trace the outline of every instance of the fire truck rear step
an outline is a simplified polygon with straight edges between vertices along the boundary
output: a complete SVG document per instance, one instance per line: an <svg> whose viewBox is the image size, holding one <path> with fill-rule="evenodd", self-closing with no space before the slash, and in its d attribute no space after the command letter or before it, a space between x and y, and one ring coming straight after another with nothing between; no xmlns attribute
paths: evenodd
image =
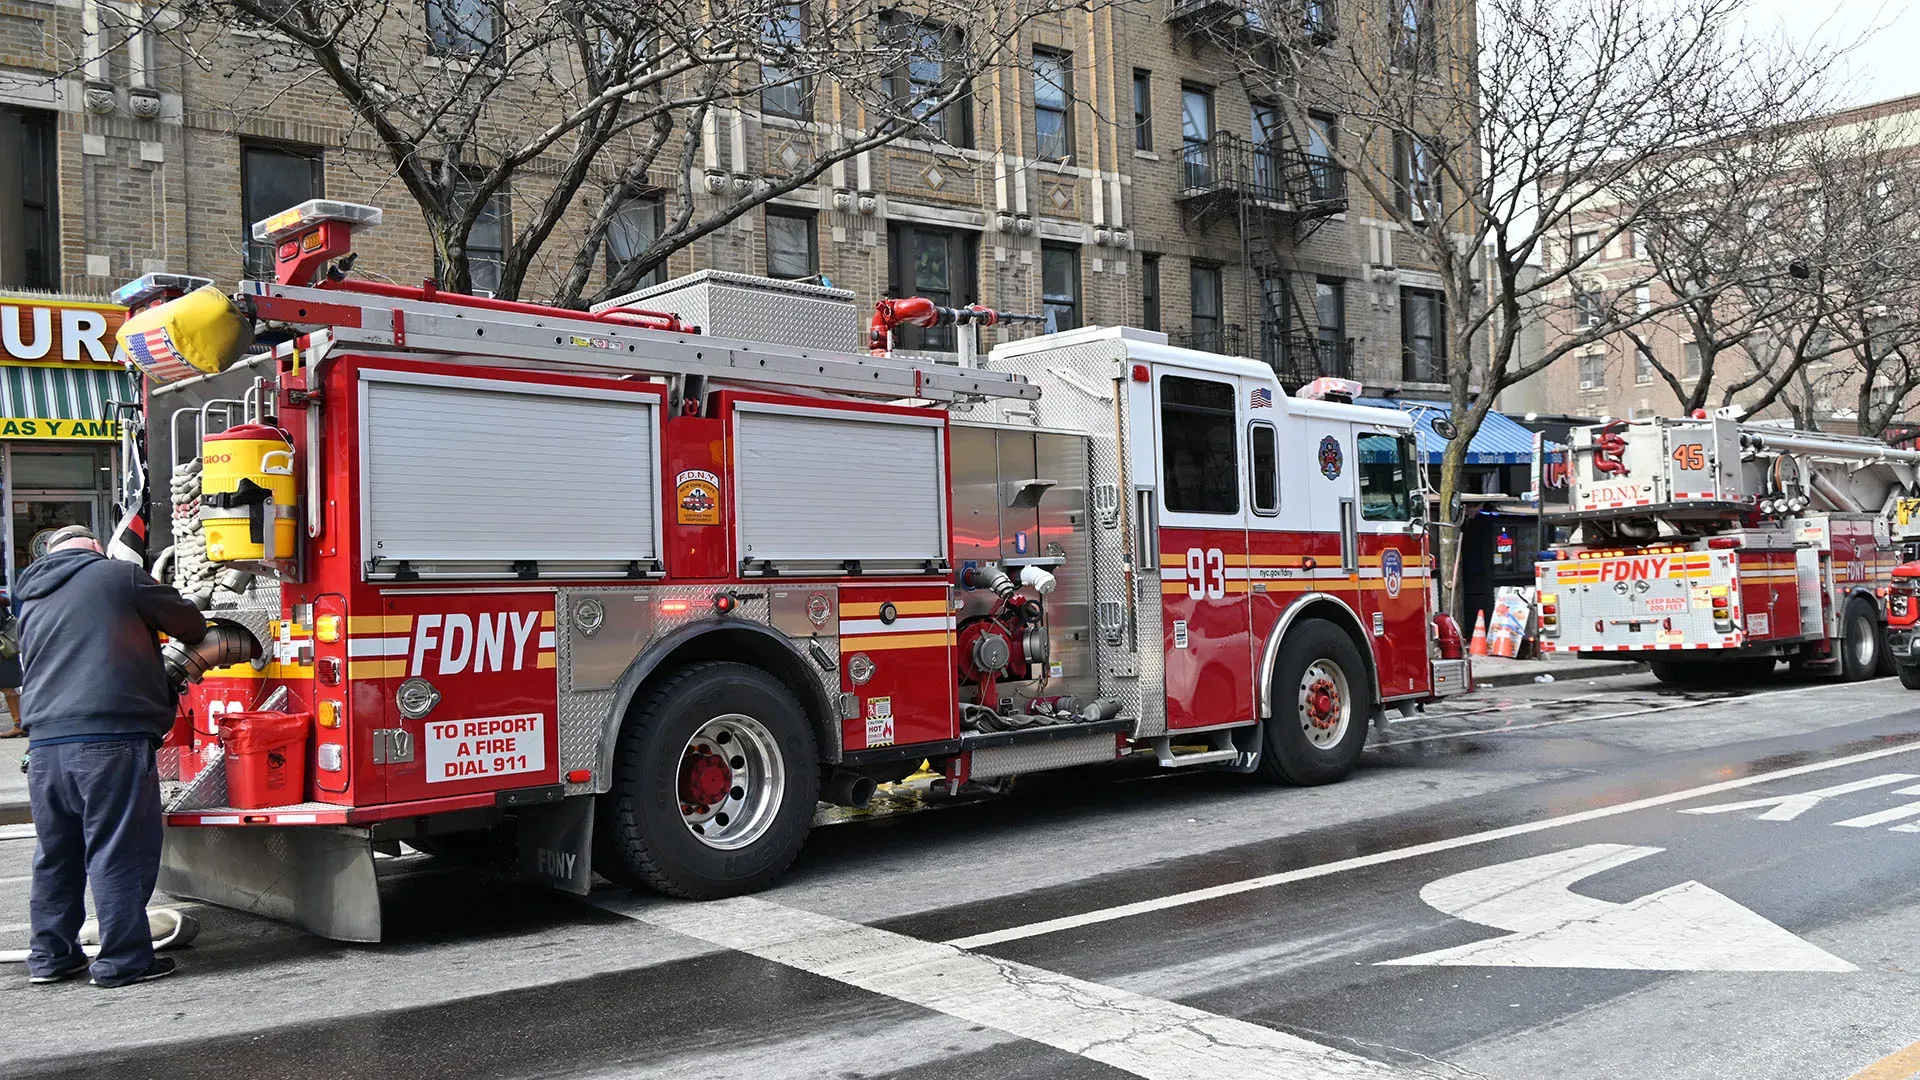
<svg viewBox="0 0 1920 1080"><path fill-rule="evenodd" d="M1210 749L1203 751L1175 752L1181 744L1174 741L1187 736L1164 736L1153 739L1151 744L1160 766L1164 768L1186 767L1220 763L1235 760L1240 752L1233 744L1233 727L1205 732Z"/></svg>

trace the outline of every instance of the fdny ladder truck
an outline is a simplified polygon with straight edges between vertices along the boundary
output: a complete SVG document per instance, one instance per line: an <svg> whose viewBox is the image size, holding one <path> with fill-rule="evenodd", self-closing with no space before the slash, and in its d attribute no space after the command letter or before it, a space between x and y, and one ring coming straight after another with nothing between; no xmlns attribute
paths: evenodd
<svg viewBox="0 0 1920 1080"><path fill-rule="evenodd" d="M1868 439L1812 433L1700 415L1605 423L1572 432L1574 541L1545 551L1536 567L1542 651L1643 659L1662 682L1758 677L1779 662L1857 680L1893 671L1892 626L1911 622L1908 604L1892 602L1895 566L1915 556L1920 514L1909 513L1920 455Z"/></svg>
<svg viewBox="0 0 1920 1080"><path fill-rule="evenodd" d="M431 852L482 834L511 838L528 880L585 893L592 874L698 899L762 888L794 859L822 801L854 806L930 761L945 789L991 788L1016 775L1141 755L1165 768L1212 767L1307 785L1340 779L1356 765L1370 726L1468 684L1458 628L1436 612L1410 423L1403 413L1285 395L1265 365L1169 346L1159 333L1096 327L1001 345L975 368L708 336L674 316L617 302L590 313L363 282L350 276L350 233L378 222L374 208L314 200L254 226L277 251L275 282L245 281L231 298L194 279L143 279L124 290L133 307L121 344L146 377L148 433L171 433L175 505L176 577L211 598L215 644L168 651L190 685L173 738L162 890L286 919L335 939L380 938L375 854L406 844ZM305 734L305 777L275 805L237 806L218 733L268 717ZM245 389L191 408L173 403L237 379ZM946 311L944 321L994 323L996 312Z"/></svg>

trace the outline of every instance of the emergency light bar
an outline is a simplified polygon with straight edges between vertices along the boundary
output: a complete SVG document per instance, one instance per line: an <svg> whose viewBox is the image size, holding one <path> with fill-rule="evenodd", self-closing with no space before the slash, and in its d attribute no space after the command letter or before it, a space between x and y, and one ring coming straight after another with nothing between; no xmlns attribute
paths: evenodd
<svg viewBox="0 0 1920 1080"><path fill-rule="evenodd" d="M1312 400L1337 400L1351 403L1353 399L1361 394L1364 385L1358 381L1330 376L1322 376L1297 389L1296 398Z"/></svg>
<svg viewBox="0 0 1920 1080"><path fill-rule="evenodd" d="M214 284L211 278L165 273L151 273L129 282L114 290L110 297L114 303L136 312L156 301L176 299L200 288Z"/></svg>
<svg viewBox="0 0 1920 1080"><path fill-rule="evenodd" d="M312 199L255 223L252 230L255 241L274 245L275 280L282 285L305 286L313 284L320 271L331 260L349 253L353 231L380 224L382 211L374 207L326 199Z"/></svg>
<svg viewBox="0 0 1920 1080"><path fill-rule="evenodd" d="M383 215L380 208L327 199L312 199L252 224L252 235L256 242L275 244L305 232L320 224L332 222L343 222L355 229L380 225Z"/></svg>

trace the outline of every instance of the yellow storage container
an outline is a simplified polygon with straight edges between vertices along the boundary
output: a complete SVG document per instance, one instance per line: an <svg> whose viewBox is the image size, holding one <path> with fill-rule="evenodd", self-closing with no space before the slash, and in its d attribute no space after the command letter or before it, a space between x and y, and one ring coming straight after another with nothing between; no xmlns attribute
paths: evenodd
<svg viewBox="0 0 1920 1080"><path fill-rule="evenodd" d="M297 538L297 494L291 442L285 432L264 425L250 424L227 429L203 439L201 519L209 562L282 560L294 557Z"/></svg>

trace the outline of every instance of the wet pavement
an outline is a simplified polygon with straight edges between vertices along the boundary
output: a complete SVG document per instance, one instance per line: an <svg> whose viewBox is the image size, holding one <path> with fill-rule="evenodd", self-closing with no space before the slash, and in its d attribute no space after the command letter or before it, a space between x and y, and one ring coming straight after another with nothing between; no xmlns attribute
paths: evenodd
<svg viewBox="0 0 1920 1080"><path fill-rule="evenodd" d="M338 945L228 911L197 908L206 926L175 979L118 992L0 981L11 1036L0 1047L0 1076L361 1077L959 1077L1346 1078L1891 1077L1920 1028L1920 699L1889 679L1855 685L1783 679L1741 691L1669 691L1643 675L1494 689L1389 727L1348 782L1319 789L1275 789L1224 775L1090 770L1031 778L1001 798L916 811L926 801L909 790L880 812L820 827L783 883L757 898L696 906L608 888L583 901L528 890L418 856L389 865L389 941L379 946ZM0 840L0 905L23 924L30 841Z"/></svg>

